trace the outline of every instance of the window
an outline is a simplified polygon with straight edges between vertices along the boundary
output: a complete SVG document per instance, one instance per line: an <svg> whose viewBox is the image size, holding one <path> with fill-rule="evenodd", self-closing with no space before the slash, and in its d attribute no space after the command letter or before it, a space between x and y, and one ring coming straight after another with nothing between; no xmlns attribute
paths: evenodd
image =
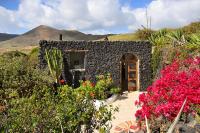
<svg viewBox="0 0 200 133"><path fill-rule="evenodd" d="M70 52L70 69L85 69L85 52L75 51L74 52Z"/></svg>
<svg viewBox="0 0 200 133"><path fill-rule="evenodd" d="M69 68L72 75L72 84L74 88L76 88L80 86L80 84L79 80L85 80L85 70L86 58L86 54L87 50L66 50L66 51L69 55Z"/></svg>

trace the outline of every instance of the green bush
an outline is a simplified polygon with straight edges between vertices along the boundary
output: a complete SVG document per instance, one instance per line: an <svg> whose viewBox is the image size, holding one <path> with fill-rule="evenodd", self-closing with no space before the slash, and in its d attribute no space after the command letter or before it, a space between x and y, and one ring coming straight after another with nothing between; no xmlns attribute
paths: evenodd
<svg viewBox="0 0 200 133"><path fill-rule="evenodd" d="M36 68L34 68L28 63L28 59L25 55L25 57L13 57L13 58L2 56L4 57L0 57L0 96L1 100L4 99L9 99L13 97L23 97L30 96L33 90L36 89L38 90L44 88L42 87L50 86L52 79L48 77L48 72L44 70L40 70Z"/></svg>
<svg viewBox="0 0 200 133"><path fill-rule="evenodd" d="M96 77L97 79L97 80L96 84L92 83L93 82L87 81L81 82L81 85L77 90L86 95L88 98L101 100L104 99L105 99L114 94L118 94L120 92L120 88L116 87L113 83L113 81L110 74L106 74L104 75L100 75Z"/></svg>
<svg viewBox="0 0 200 133"><path fill-rule="evenodd" d="M150 29L145 28L143 29L138 29L135 33L135 34L137 37L138 38L141 40L148 40L148 39L154 32L154 31Z"/></svg>
<svg viewBox="0 0 200 133"><path fill-rule="evenodd" d="M156 76L158 72L159 68L162 64L161 65L162 61L161 63L162 59L162 54L161 47L157 46L153 48L155 49L154 50L152 55L151 62L152 71L153 79L157 77Z"/></svg>
<svg viewBox="0 0 200 133"><path fill-rule="evenodd" d="M157 78L155 77L159 72L159 68L171 63L173 60L178 59L184 59L188 57L188 56L192 56L191 57L199 54L200 52L200 38L199 34L191 34L187 35L182 31L184 30L169 31L165 30L161 30L154 33L148 38L154 47L153 46L153 51L152 56L151 63L153 75L153 79Z"/></svg>
<svg viewBox="0 0 200 133"><path fill-rule="evenodd" d="M187 39L186 37L188 44L195 44L200 46L200 34L193 34L188 36L187 35Z"/></svg>
<svg viewBox="0 0 200 133"><path fill-rule="evenodd" d="M7 110L7 117L0 116L4 122L2 125L0 121L0 123L3 127L4 131L13 132L59 132L57 133L64 132L81 132L81 127L85 126L85 131L90 132L94 131L94 129L99 129L102 127L108 127L107 122L112 119L112 114L115 109L110 106L102 105L97 109L94 104L93 100L91 100L82 95L77 91L68 86L64 86L59 88L58 89L58 94L54 96L48 88L44 88L40 90L34 91L30 97L20 98L16 99L12 99Z"/></svg>
<svg viewBox="0 0 200 133"><path fill-rule="evenodd" d="M166 35L166 36L170 41L170 42L174 47L181 46L187 44L187 42L186 37L183 31L181 30L177 30L172 32L171 32Z"/></svg>
<svg viewBox="0 0 200 133"><path fill-rule="evenodd" d="M31 66L36 67L37 67L37 66L39 62L39 57L38 59L39 52L39 48L36 48L32 49L32 50L28 55L28 62Z"/></svg>
<svg viewBox="0 0 200 133"><path fill-rule="evenodd" d="M8 51L10 52L6 52L1 55L1 57L9 59L17 57L26 57L27 55L26 54L19 51Z"/></svg>
<svg viewBox="0 0 200 133"><path fill-rule="evenodd" d="M152 34L148 39L153 46L165 46L168 42L165 36L160 36L162 37L158 36L156 35L158 34Z"/></svg>
<svg viewBox="0 0 200 133"><path fill-rule="evenodd" d="M182 30L185 31L183 32L187 34L191 34L195 33L200 32L200 22L194 22L189 25L182 28Z"/></svg>
<svg viewBox="0 0 200 133"><path fill-rule="evenodd" d="M116 87L113 83L113 80L110 74L106 74L104 75L100 75L96 77L97 79L96 86L95 84L96 95L97 99L104 99L109 97L110 95L119 93L120 91L120 89Z"/></svg>
<svg viewBox="0 0 200 133"><path fill-rule="evenodd" d="M51 85L54 80L49 76L49 72L45 70L41 70L36 67L31 65L27 63L31 57L25 56L18 56L1 56L0 59L0 132L67 132L80 132L81 128L85 126L85 131L89 132L103 128L107 130L107 122L112 119L112 114L115 110L112 106L101 105L98 110L95 106L93 101L84 94L79 91L68 86L58 87L56 91Z"/></svg>

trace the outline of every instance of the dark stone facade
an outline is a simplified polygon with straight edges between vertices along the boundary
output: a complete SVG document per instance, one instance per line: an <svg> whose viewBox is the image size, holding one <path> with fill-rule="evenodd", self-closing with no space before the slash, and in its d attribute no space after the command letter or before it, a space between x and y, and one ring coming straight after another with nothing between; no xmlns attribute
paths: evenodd
<svg viewBox="0 0 200 133"><path fill-rule="evenodd" d="M83 50L87 51L85 57L86 55L85 73L85 77L90 80L95 81L95 76L101 74L110 73L116 85L120 86L120 82L121 77L120 72L120 61L123 55L127 53L130 53L136 56L139 60L139 78L140 90L145 90L151 81L151 65L150 67L151 61L151 45L149 42L143 41L47 41L43 40L41 41L40 42L40 55L39 53L40 66L42 67L46 66L46 62L44 57L45 53L45 49L57 48L63 51L64 59L64 75L65 79L71 81L72 77L71 73L69 71L69 56L68 52L65 51L70 50Z"/></svg>

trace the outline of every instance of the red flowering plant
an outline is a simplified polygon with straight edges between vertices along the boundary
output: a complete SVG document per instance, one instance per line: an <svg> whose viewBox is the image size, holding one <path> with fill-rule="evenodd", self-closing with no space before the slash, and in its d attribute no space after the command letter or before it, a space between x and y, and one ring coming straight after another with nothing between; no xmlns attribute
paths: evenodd
<svg viewBox="0 0 200 133"><path fill-rule="evenodd" d="M61 85L65 85L65 80L63 79L61 79L60 82Z"/></svg>
<svg viewBox="0 0 200 133"><path fill-rule="evenodd" d="M78 90L81 95L85 95L87 98L94 99L95 97L95 84L88 80L86 81L81 81L81 85L80 86L77 90L77 92Z"/></svg>
<svg viewBox="0 0 200 133"><path fill-rule="evenodd" d="M86 81L81 81L81 84L79 88L78 87L78 91L80 91L80 93L86 95L86 97L94 99L96 99L100 100L108 98L110 95L115 94L120 92L120 89L114 86L113 81L110 74L105 74L107 75L100 75L96 77L97 79L96 84L95 84L88 80Z"/></svg>
<svg viewBox="0 0 200 133"><path fill-rule="evenodd" d="M135 116L140 120L144 120L145 116L146 115L148 119L153 120L157 118L165 118L163 119L169 122L173 120L177 115L182 105L183 101L187 98L187 102L185 106L184 107L183 112L182 114L186 116L190 113L194 113L195 111L193 107L199 105L200 103L200 57L196 57L194 58L190 58L183 60L175 60L172 64L165 67L161 72L161 77L157 80L150 86L147 88L147 92L143 93L139 96L139 100L135 102L136 105L142 107L136 112Z"/></svg>

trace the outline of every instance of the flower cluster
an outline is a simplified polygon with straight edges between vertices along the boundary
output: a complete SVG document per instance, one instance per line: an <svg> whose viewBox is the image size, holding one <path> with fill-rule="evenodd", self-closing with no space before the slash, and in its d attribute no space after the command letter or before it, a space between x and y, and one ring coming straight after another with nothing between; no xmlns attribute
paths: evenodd
<svg viewBox="0 0 200 133"><path fill-rule="evenodd" d="M95 97L95 84L90 81L82 81L80 87L79 86L78 91L80 91L80 94L84 95L89 98L92 99L96 98Z"/></svg>
<svg viewBox="0 0 200 133"><path fill-rule="evenodd" d="M79 88L78 87L78 91L81 91L79 92L87 97L87 98L94 99L102 100L107 98L113 94L119 93L120 91L120 89L115 86L112 79L110 74L105 74L107 75L101 75L97 76L97 80L96 83L92 83L92 82L88 80L86 81L81 81L81 84Z"/></svg>
<svg viewBox="0 0 200 133"><path fill-rule="evenodd" d="M168 120L173 120L177 115L180 109L185 98L187 98L187 102L184 108L183 112L187 114L193 111L193 106L195 105L199 105L200 103L200 57L197 57L193 58L189 58L181 61L179 60L174 61L171 65L166 66L161 72L161 77L157 80L150 86L147 88L147 92L140 95L139 97L139 101L134 102L137 106L141 106L141 109L136 112L135 116L140 119L144 119L145 115L149 118L153 118L162 116Z"/></svg>

